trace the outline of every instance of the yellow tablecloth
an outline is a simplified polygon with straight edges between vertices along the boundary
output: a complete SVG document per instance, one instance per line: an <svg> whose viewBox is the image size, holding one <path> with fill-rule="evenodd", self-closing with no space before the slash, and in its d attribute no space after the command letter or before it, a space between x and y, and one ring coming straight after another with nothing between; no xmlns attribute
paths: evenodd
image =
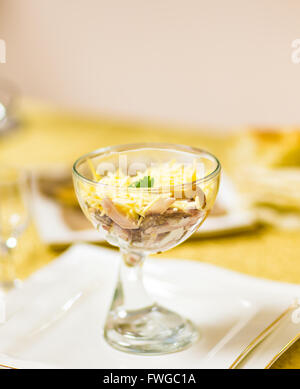
<svg viewBox="0 0 300 389"><path fill-rule="evenodd" d="M83 116L63 113L37 104L30 103L24 105L22 117L22 128L6 137L0 139L0 162L10 163L27 167L45 167L52 164L66 164L71 167L72 162L80 155L91 150L108 145L144 141L157 141L187 144L210 150L218 156L225 170L229 168L227 156L232 144L232 137L212 135L209 130L202 132L190 131L186 128L175 128L147 123L127 122L105 118L87 118ZM253 232L236 234L228 237L191 239L161 256L195 259L251 275L284 282L300 283L300 231L280 231L267 227ZM42 244L33 223L22 238L16 256L19 276L23 278L50 261L61 252L62 248L50 248ZM300 368L300 342L297 342L292 348L281 357L274 367L279 368Z"/></svg>

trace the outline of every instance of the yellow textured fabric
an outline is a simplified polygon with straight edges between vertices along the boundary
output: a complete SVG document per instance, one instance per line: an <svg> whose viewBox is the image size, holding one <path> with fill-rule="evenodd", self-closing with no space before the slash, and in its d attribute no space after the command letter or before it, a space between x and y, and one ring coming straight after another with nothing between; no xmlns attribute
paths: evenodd
<svg viewBox="0 0 300 389"><path fill-rule="evenodd" d="M19 166L37 168L45 167L54 163L71 166L75 159L82 154L97 148L114 144L129 143L143 141L156 141L187 144L210 150L218 156L225 170L228 166L227 156L232 144L233 139L230 137L211 135L208 129L204 132L196 132L190 131L186 128L172 128L165 126L126 122L116 120L80 117L44 108L35 104L31 103L24 107L22 119L22 128L6 137L0 138L0 162L11 163ZM300 283L300 231L280 231L269 227L259 229L253 232L236 234L231 236L215 238L192 238L181 245L159 256L195 259L251 275L284 282ZM24 278L56 257L64 248L47 247L41 243L33 223L21 239L16 255L19 277ZM300 342L298 342L274 364L274 368L300 368Z"/></svg>

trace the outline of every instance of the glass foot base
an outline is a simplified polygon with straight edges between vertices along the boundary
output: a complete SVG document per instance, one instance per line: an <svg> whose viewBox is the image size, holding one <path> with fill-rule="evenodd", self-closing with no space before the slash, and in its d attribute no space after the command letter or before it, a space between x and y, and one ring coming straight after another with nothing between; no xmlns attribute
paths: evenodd
<svg viewBox="0 0 300 389"><path fill-rule="evenodd" d="M155 304L151 306L140 310L130 311L119 309L110 312L106 324L104 331L104 335L106 340L110 345L119 350L131 353L149 355L155 355L169 353L178 351L188 347L198 339L198 331L190 321L183 318L179 315Z"/></svg>

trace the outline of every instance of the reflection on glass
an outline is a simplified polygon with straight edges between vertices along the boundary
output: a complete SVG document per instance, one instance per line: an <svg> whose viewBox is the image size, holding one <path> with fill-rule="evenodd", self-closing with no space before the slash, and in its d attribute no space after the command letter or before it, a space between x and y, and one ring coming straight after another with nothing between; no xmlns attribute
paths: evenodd
<svg viewBox="0 0 300 389"><path fill-rule="evenodd" d="M6 115L6 109L4 105L4 103L3 105L0 101L0 121L4 120Z"/></svg>

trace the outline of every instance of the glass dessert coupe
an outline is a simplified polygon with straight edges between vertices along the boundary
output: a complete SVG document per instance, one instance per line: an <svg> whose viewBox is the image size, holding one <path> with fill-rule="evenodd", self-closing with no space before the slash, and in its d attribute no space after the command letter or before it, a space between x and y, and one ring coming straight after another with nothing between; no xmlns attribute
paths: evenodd
<svg viewBox="0 0 300 389"><path fill-rule="evenodd" d="M73 176L75 189L81 208L94 227L103 233L109 243L120 248L122 258L120 268L119 277L105 325L104 336L107 342L117 349L138 354L161 354L178 351L192 344L198 337L198 331L190 321L156 303L145 291L142 278L142 266L147 254L165 251L183 242L200 226L213 206L218 190L221 166L218 160L208 152L187 146L156 143L146 143L115 146L97 150L80 157L73 166Z"/></svg>

